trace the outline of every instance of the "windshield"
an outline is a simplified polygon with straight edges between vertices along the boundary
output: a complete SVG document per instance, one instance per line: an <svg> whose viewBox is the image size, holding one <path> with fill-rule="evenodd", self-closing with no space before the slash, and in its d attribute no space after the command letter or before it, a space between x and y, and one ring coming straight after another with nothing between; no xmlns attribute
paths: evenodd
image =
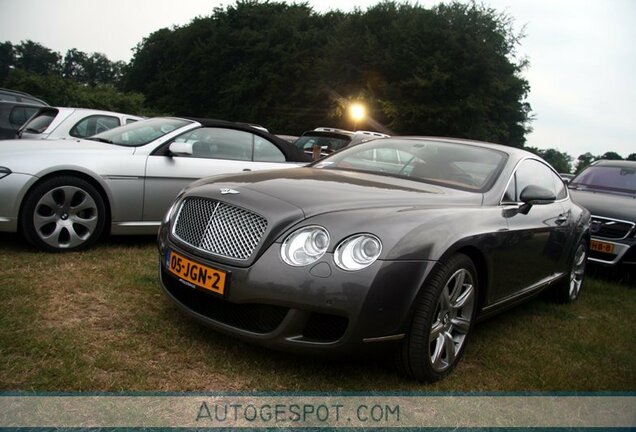
<svg viewBox="0 0 636 432"><path fill-rule="evenodd" d="M600 165L588 167L580 174L570 182L570 186L578 189L590 188L623 193L636 194L636 164L631 166L606 166Z"/></svg>
<svg viewBox="0 0 636 432"><path fill-rule="evenodd" d="M495 150L469 145L423 140L401 139L381 139L351 147L313 164L314 168L327 169L341 169L361 171L408 178L419 181L473 191L483 191L490 188L498 176L506 160L506 154Z"/></svg>
<svg viewBox="0 0 636 432"><path fill-rule="evenodd" d="M136 122L100 133L87 139L125 146L140 146L148 143L171 132L189 124L193 122L187 120L172 118L154 118Z"/></svg>

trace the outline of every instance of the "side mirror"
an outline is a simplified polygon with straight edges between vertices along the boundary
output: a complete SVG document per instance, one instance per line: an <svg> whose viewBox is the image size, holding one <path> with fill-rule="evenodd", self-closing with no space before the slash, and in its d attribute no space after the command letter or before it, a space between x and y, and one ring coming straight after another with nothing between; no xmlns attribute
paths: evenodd
<svg viewBox="0 0 636 432"><path fill-rule="evenodd" d="M535 205L549 204L555 201L556 199L554 192L539 186L529 185L523 189L520 195L520 199L524 204Z"/></svg>
<svg viewBox="0 0 636 432"><path fill-rule="evenodd" d="M179 142L174 142L169 145L169 151L171 155L193 155L193 147L191 143Z"/></svg>
<svg viewBox="0 0 636 432"><path fill-rule="evenodd" d="M518 210L519 213L528 214L528 213L533 205L543 205L553 203L556 199L554 192L539 186L529 185L523 189L520 195L520 200L524 203Z"/></svg>

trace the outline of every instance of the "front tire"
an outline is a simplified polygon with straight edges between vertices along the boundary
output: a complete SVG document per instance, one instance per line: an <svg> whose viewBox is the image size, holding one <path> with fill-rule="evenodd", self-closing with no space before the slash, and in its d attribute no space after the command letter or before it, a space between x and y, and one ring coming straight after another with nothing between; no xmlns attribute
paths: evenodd
<svg viewBox="0 0 636 432"><path fill-rule="evenodd" d="M80 178L69 176L61 176L48 179L37 185L30 191L25 199L20 221L23 235L32 245L41 250L53 252L81 250L91 246L101 235L104 229L106 212L103 198L94 186Z"/></svg>
<svg viewBox="0 0 636 432"><path fill-rule="evenodd" d="M476 317L477 297L477 274L475 266L470 258L462 254L456 254L449 259L447 263L434 271L418 299L408 333L397 355L398 368L409 376L422 381L432 382L441 379L455 367L462 356Z"/></svg>

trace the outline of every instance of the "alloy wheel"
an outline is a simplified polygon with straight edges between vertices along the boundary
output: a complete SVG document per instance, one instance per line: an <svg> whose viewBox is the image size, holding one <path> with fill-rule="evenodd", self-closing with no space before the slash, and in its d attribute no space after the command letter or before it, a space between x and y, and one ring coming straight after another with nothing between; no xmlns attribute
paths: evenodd
<svg viewBox="0 0 636 432"><path fill-rule="evenodd" d="M572 301L577 298L580 292L582 286L585 269L587 255L585 246L582 242L578 247L575 255L573 264L572 269L570 275L569 296Z"/></svg>
<svg viewBox="0 0 636 432"><path fill-rule="evenodd" d="M456 271L447 281L440 294L433 322L430 329L429 338L429 351L431 366L437 372L443 372L453 365L458 354L462 348L472 323L474 310L475 292L473 277L469 271L463 268Z"/></svg>
<svg viewBox="0 0 636 432"><path fill-rule="evenodd" d="M33 222L36 234L44 242L51 247L63 249L76 247L88 240L97 227L99 214L97 204L91 195L83 189L75 186L65 185L49 190L37 201L33 215Z"/></svg>

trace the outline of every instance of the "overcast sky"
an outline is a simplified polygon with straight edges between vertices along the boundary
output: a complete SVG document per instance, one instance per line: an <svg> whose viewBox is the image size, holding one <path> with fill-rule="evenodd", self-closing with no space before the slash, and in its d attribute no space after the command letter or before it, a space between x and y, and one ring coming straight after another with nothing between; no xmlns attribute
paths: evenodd
<svg viewBox="0 0 636 432"><path fill-rule="evenodd" d="M614 150L624 157L636 150L636 0L483 0L485 4L513 16L517 31L525 26L525 36L518 50L520 56L529 58L530 66L524 73L531 86L529 98L535 117L532 133L528 135L527 145L543 148L556 148L574 156L587 152L597 155ZM87 52L102 52L111 60L130 60L133 48L146 36L159 28L185 25L198 16L209 16L214 7L231 4L235 1L197 0L0 0L0 40L15 43L30 39L63 54L72 47ZM334 0L310 0L309 4L318 12L337 8L347 11L357 6L363 9L377 2L368 0L341 2ZM430 7L440 1L420 0L419 4Z"/></svg>

